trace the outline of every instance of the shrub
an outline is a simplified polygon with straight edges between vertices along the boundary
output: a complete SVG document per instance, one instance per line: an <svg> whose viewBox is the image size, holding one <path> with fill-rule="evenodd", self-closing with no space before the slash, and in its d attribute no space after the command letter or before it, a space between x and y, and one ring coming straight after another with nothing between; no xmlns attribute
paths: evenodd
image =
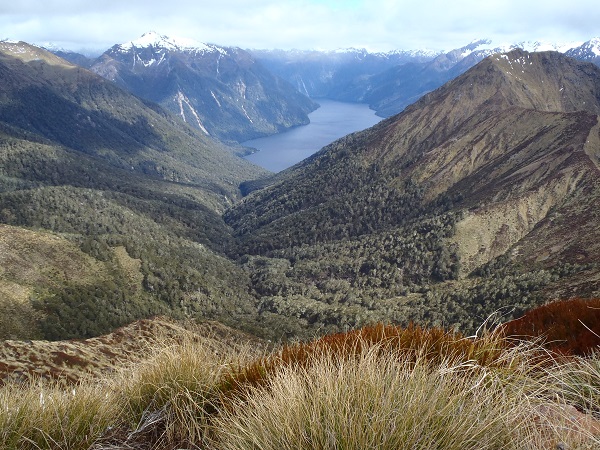
<svg viewBox="0 0 600 450"><path fill-rule="evenodd" d="M505 346L503 341L492 336L485 339L476 339L468 338L457 332L447 331L440 328L424 328L412 324L405 328L391 325L378 324L345 333L332 334L310 342L285 345L279 350L252 363L226 374L221 387L224 392L264 384L270 376L283 367L304 367L312 362L315 356L325 354L334 357L352 358L360 355L364 348L369 348L376 344L382 352L396 352L406 358L423 359L433 363L449 360L459 363L473 361L481 365L492 365L500 362Z"/></svg>

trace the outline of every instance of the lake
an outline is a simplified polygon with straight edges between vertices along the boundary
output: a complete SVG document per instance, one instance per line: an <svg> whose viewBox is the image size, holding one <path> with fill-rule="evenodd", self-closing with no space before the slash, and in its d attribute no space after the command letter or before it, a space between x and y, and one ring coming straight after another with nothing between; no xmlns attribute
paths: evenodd
<svg viewBox="0 0 600 450"><path fill-rule="evenodd" d="M353 132L362 130L370 127L382 120L365 104L349 103L323 99L315 99L322 107L309 114L310 124L297 127L289 131L266 137L243 142L244 146L255 148L259 151L245 157L250 161L273 172L277 172L289 167L306 158L337 139Z"/></svg>

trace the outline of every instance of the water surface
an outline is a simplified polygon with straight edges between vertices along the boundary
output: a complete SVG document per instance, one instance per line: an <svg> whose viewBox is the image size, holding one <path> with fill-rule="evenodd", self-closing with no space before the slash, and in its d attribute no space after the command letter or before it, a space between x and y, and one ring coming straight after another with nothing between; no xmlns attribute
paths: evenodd
<svg viewBox="0 0 600 450"><path fill-rule="evenodd" d="M366 104L349 103L323 99L316 99L321 107L309 114L310 124L297 127L289 131L266 137L243 142L242 145L255 148L260 151L246 157L250 161L271 171L278 172L301 161L335 140L348 134L371 127L381 120Z"/></svg>

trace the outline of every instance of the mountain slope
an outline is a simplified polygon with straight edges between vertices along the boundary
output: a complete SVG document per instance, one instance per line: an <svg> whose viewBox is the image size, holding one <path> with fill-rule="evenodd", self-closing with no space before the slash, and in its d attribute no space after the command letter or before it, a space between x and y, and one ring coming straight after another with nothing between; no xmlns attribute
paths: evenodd
<svg viewBox="0 0 600 450"><path fill-rule="evenodd" d="M151 357L159 348L184 342L200 342L212 351L219 354L236 349L249 349L252 343L252 350L258 354L266 349L266 343L254 337L216 322L204 322L198 323L173 320L163 316L159 316L134 322L105 335L87 339L64 341L26 341L4 340L0 343L0 386L10 383L23 383L35 380L57 380L64 384L79 382L83 379L92 377L97 379Z"/></svg>
<svg viewBox="0 0 600 450"><path fill-rule="evenodd" d="M598 160L599 154L600 70L594 65L581 63L554 52L532 54L519 50L486 58L474 68L407 108L403 113L378 124L370 130L343 138L276 178L275 185L254 193L226 214L242 242L240 253L250 254L249 263L266 256L272 274L254 278L257 289L267 295L265 310L277 314L303 310L302 316L319 324L343 321L351 305L358 322L381 317L403 320L446 320L468 329L500 306L526 304L554 294L549 286L559 278L566 291L572 272L596 270L598 253L596 204L600 198ZM576 283L582 292L593 293L599 288L594 272ZM277 297L283 293L295 293L298 305ZM313 283L313 292L296 287ZM488 274L488 278L475 276L473 270ZM389 299L398 294L402 300Z"/></svg>
<svg viewBox="0 0 600 450"><path fill-rule="evenodd" d="M112 47L97 59L91 66L92 71L116 83L123 88L143 98L153 101L181 117L185 122L207 134L222 140L239 142L282 131L291 127L308 123L307 114L318 107L315 103L295 90L287 83L271 74L248 53L238 48L230 48L172 39L155 33L147 33L137 40Z"/></svg>
<svg viewBox="0 0 600 450"><path fill-rule="evenodd" d="M495 45L489 40L481 39L457 49L442 53L415 51L400 51L381 54L355 50L333 52L267 51L253 51L254 55L272 71L296 86L299 91L308 93L314 97L322 97L345 101L368 103L381 117L389 117L398 113L425 94L434 90L463 73L485 58L493 54L507 52L513 49L522 49L530 52L551 51L558 51L580 60L597 63L597 57L599 53L597 38L580 45L576 43L554 44L542 42L520 42L512 44Z"/></svg>
<svg viewBox="0 0 600 450"><path fill-rule="evenodd" d="M539 52L543 49L556 51L555 47L564 51L564 47L534 42L523 42L508 46L493 46L490 40L477 40L463 47L440 55L431 61L418 64L401 65L375 75L367 80L363 80L363 85L359 88L364 91L362 100L366 102L382 116L388 117L399 112L425 94L434 90L465 72L483 59L494 54L504 53L514 49L525 49L531 52Z"/></svg>
<svg viewBox="0 0 600 450"><path fill-rule="evenodd" d="M118 167L170 180L196 183L207 186L209 191L218 186L230 195L235 195L236 186L244 178L261 172L234 155L232 150L219 144L188 127L181 126L177 119L154 105L146 103L97 76L36 47L20 44L2 43L0 66L3 82L0 88L0 121L39 135L65 146L103 159Z"/></svg>
<svg viewBox="0 0 600 450"><path fill-rule="evenodd" d="M347 49L327 52L317 51L251 50L252 55L273 73L288 81L299 91L313 98L328 98L342 101L359 102L363 94L361 82L368 77L382 72L395 66L411 63L419 63L431 60L436 56L434 52L420 51L399 51L384 53L371 53L363 49ZM359 85L361 90L357 90L356 85Z"/></svg>
<svg viewBox="0 0 600 450"><path fill-rule="evenodd" d="M245 323L253 313L253 299L248 294L249 277L222 254L232 242L231 232L220 217L223 209L241 195L237 186L243 181L261 176L266 172L234 155L234 151L194 130L154 104L148 104L89 71L77 67L41 49L25 44L1 43L0 70L3 81L0 91L0 224L0 241L4 243L0 276L0 309L3 338L70 338L95 336L142 317L165 312L177 317L217 317L226 322Z"/></svg>
<svg viewBox="0 0 600 450"><path fill-rule="evenodd" d="M588 41L577 47L572 48L565 53L566 55L577 59L583 61L591 62L595 64L600 66L600 38L596 37Z"/></svg>

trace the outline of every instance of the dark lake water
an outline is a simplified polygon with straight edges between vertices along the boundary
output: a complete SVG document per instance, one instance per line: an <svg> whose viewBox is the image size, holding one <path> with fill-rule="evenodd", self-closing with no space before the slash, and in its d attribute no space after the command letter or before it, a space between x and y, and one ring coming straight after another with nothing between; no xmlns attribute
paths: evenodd
<svg viewBox="0 0 600 450"><path fill-rule="evenodd" d="M317 99L315 100L322 106L308 116L311 122L309 125L297 127L289 131L268 137L245 141L242 145L255 148L260 151L246 157L250 161L271 171L277 172L289 167L311 155L326 145L345 135L371 127L382 120L365 104L348 103L322 99Z"/></svg>

